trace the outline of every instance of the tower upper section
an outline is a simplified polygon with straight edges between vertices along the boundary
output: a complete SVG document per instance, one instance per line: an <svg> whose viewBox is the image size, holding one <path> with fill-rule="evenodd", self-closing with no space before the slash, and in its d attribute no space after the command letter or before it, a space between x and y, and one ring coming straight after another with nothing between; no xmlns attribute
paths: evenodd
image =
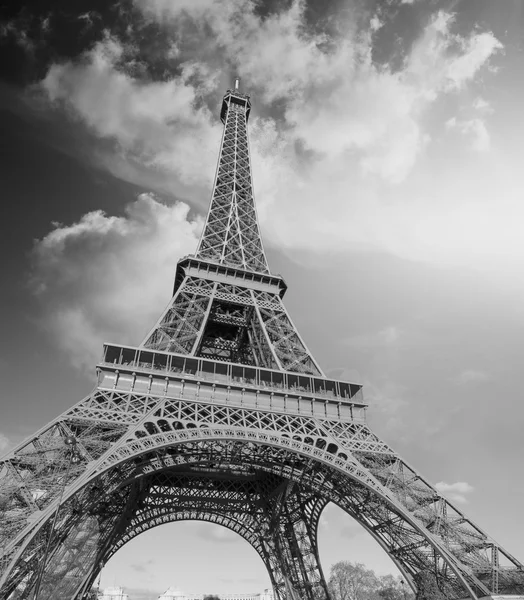
<svg viewBox="0 0 524 600"><path fill-rule="evenodd" d="M224 265L261 273L270 273L262 244L255 206L247 130L247 123L251 108L249 96L241 93L238 88L238 80L235 81L235 89L227 91L223 99L221 117L224 128L211 202L206 222L196 253L197 257Z"/></svg>

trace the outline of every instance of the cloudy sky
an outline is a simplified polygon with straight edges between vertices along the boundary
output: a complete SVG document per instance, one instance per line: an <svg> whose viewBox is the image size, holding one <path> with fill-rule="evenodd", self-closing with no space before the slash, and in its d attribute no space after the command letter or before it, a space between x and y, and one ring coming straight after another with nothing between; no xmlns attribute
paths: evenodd
<svg viewBox="0 0 524 600"><path fill-rule="evenodd" d="M524 4L519 0L300 0L78 0L38 0L4 4L0 29L1 228L2 264L0 450L9 449L91 391L102 341L138 344L169 300L176 259L194 251L208 204L221 135L220 99L236 74L254 101L250 129L256 198L271 271L284 274L290 288L285 302L312 351L329 375L362 381L369 404L369 422L377 432L511 552L524 560L521 508L524 503L522 468L524 411L521 379L524 329L524 187L522 181ZM152 530L124 548L105 569L101 583L158 592L174 584L187 591L256 591L269 584L261 562L247 544L229 532L198 523L183 523ZM358 560L383 573L395 570L389 560L352 522L333 507L325 512L319 535L324 568L341 559Z"/></svg>

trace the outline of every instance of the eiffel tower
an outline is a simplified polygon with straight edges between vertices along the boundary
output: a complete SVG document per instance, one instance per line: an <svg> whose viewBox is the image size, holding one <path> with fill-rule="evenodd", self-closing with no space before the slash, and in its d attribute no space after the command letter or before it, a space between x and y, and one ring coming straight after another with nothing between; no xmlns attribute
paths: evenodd
<svg viewBox="0 0 524 600"><path fill-rule="evenodd" d="M79 600L86 597L104 563L128 541L156 525L190 519L217 523L238 533L258 552L268 571L277 599L329 600L329 592L319 558L317 532L320 515L328 502L334 502L362 525L392 559L419 598L475 599L500 596L524 597L524 567L444 497L429 482L370 430L365 420L366 404L359 384L327 378L292 323L282 301L287 287L282 277L270 273L261 240L254 201L247 128L251 107L250 98L238 90L238 80L223 98L221 113L224 129L210 207L197 252L178 261L172 299L158 322L139 347L105 344L94 391L5 456L0 463L0 597L4 600Z"/></svg>

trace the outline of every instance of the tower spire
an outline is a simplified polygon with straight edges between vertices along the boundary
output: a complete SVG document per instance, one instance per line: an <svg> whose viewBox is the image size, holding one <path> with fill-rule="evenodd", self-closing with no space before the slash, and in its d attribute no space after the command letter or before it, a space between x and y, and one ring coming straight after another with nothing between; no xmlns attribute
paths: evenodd
<svg viewBox="0 0 524 600"><path fill-rule="evenodd" d="M249 96L240 92L238 77L232 89L228 90L223 99L221 114L224 130L211 202L203 232L195 256L182 258L178 263L173 297L165 312L143 343L146 348L271 369L324 376L322 371L298 333L282 302L287 286L280 276L270 274L262 244L254 200L247 132L247 123L251 107Z"/></svg>
<svg viewBox="0 0 524 600"><path fill-rule="evenodd" d="M251 108L249 96L239 91L239 78L235 78L234 90L228 90L223 98L221 116L224 127L217 169L213 189L211 202L203 232L196 253L196 257L225 265L261 273L270 273L262 244L255 206L247 130L247 124Z"/></svg>

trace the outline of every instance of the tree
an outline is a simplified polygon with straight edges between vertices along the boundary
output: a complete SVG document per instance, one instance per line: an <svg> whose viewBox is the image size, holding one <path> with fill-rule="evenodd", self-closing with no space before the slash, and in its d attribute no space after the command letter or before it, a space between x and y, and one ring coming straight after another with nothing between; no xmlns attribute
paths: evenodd
<svg viewBox="0 0 524 600"><path fill-rule="evenodd" d="M416 577L417 593L416 600L446 600L447 596L441 590L438 585L437 579L434 574L429 571L421 571Z"/></svg>
<svg viewBox="0 0 524 600"><path fill-rule="evenodd" d="M373 570L367 569L363 564L344 561L340 561L332 566L328 585L332 600L374 600L378 598L378 591L380 588L380 582Z"/></svg>
<svg viewBox="0 0 524 600"><path fill-rule="evenodd" d="M401 577L394 577L393 575L377 576L374 571L359 563L354 563L342 561L332 566L328 586L332 600L415 600L411 590ZM433 600L441 600L435 598Z"/></svg>
<svg viewBox="0 0 524 600"><path fill-rule="evenodd" d="M383 600L414 600L414 596L410 588L401 577L395 577L392 575L388 575L380 577L380 589L378 593Z"/></svg>
<svg viewBox="0 0 524 600"><path fill-rule="evenodd" d="M218 595L212 594L210 595L204 595L203 600L220 600L220 598Z"/></svg>

